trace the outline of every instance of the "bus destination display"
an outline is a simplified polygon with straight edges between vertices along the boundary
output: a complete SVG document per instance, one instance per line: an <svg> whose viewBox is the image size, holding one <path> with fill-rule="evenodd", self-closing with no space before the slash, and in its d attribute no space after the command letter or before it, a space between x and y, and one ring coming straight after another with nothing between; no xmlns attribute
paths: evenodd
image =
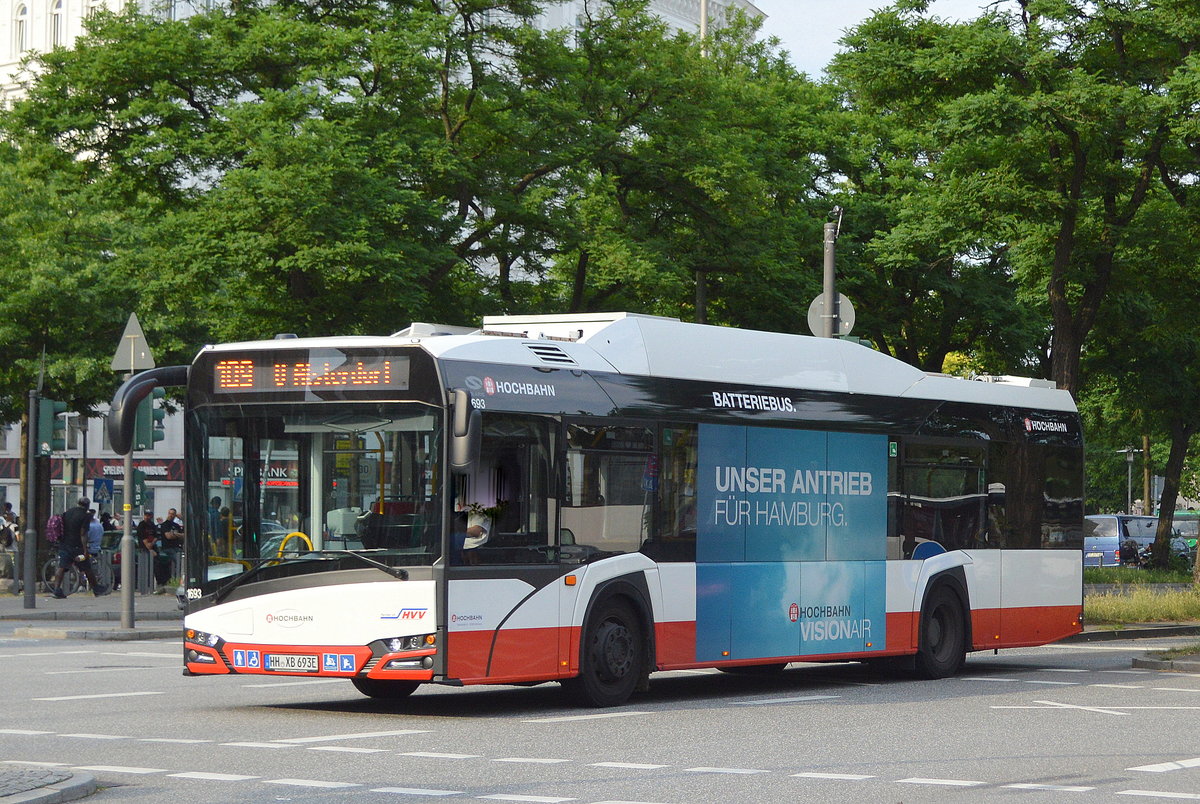
<svg viewBox="0 0 1200 804"><path fill-rule="evenodd" d="M234 356L217 359L213 365L213 391L220 393L249 393L298 391L407 390L409 386L409 358L405 356L322 354L309 353L305 356Z"/></svg>

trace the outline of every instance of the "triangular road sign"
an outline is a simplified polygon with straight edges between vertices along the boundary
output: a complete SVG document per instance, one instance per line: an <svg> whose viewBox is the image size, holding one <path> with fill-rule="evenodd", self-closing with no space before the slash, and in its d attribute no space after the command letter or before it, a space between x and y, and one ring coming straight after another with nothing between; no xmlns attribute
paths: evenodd
<svg viewBox="0 0 1200 804"><path fill-rule="evenodd" d="M131 313L111 365L112 370L130 373L155 367L155 362L150 350L148 343L135 313Z"/></svg>

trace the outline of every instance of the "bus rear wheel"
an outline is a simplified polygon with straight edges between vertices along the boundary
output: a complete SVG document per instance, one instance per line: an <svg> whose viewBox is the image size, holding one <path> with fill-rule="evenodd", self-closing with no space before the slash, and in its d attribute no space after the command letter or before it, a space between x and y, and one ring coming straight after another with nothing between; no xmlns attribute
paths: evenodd
<svg viewBox="0 0 1200 804"><path fill-rule="evenodd" d="M633 694L645 669L645 642L641 621L629 605L621 601L615 600L603 603L591 618L582 646L580 676L563 681L567 693L580 704L593 707L612 707L625 703Z"/></svg>
<svg viewBox="0 0 1200 804"><path fill-rule="evenodd" d="M945 678L956 673L965 662L966 646L966 636L963 607L957 595L946 586L940 586L929 596L922 614L920 644L916 657L915 668L918 676L929 679Z"/></svg>
<svg viewBox="0 0 1200 804"><path fill-rule="evenodd" d="M388 680L356 677L351 679L352 683L359 692L372 698L384 700L396 700L408 697L416 690L420 682L404 680Z"/></svg>

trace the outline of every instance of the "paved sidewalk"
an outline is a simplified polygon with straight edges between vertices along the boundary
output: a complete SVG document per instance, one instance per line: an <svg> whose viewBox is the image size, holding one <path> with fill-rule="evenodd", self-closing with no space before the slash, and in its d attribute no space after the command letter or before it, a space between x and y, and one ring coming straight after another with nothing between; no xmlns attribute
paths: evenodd
<svg viewBox="0 0 1200 804"><path fill-rule="evenodd" d="M35 609L24 608L24 595L0 594L0 627L13 626L12 636L34 638L129 640L179 638L181 631L183 614L174 595L134 595L134 628L122 628L122 603L119 591L100 597L82 591L62 600L56 599L47 593L39 593L35 599Z"/></svg>
<svg viewBox="0 0 1200 804"><path fill-rule="evenodd" d="M56 804L86 797L94 793L98 787L94 777L85 773L74 773L68 770L40 768L0 770L0 804Z"/></svg>

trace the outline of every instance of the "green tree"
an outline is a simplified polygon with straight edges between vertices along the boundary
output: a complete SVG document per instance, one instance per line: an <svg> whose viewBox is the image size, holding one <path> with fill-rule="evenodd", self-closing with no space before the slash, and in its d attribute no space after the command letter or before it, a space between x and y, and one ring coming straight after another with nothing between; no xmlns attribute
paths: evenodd
<svg viewBox="0 0 1200 804"><path fill-rule="evenodd" d="M898 118L921 150L917 163L936 194L953 204L958 188L974 188L965 198L978 209L972 228L987 254L1005 251L1021 287L1044 298L1049 319L1049 375L1068 391L1079 392L1081 353L1115 275L1130 269L1118 259L1166 153L1172 127L1182 118L1170 95L1192 48L1194 24L1183 22L1184 3L1060 0L1003 2L974 22L945 23L926 15L927 3L915 0L881 11L847 36L848 52L837 60L835 71L860 111Z"/></svg>

